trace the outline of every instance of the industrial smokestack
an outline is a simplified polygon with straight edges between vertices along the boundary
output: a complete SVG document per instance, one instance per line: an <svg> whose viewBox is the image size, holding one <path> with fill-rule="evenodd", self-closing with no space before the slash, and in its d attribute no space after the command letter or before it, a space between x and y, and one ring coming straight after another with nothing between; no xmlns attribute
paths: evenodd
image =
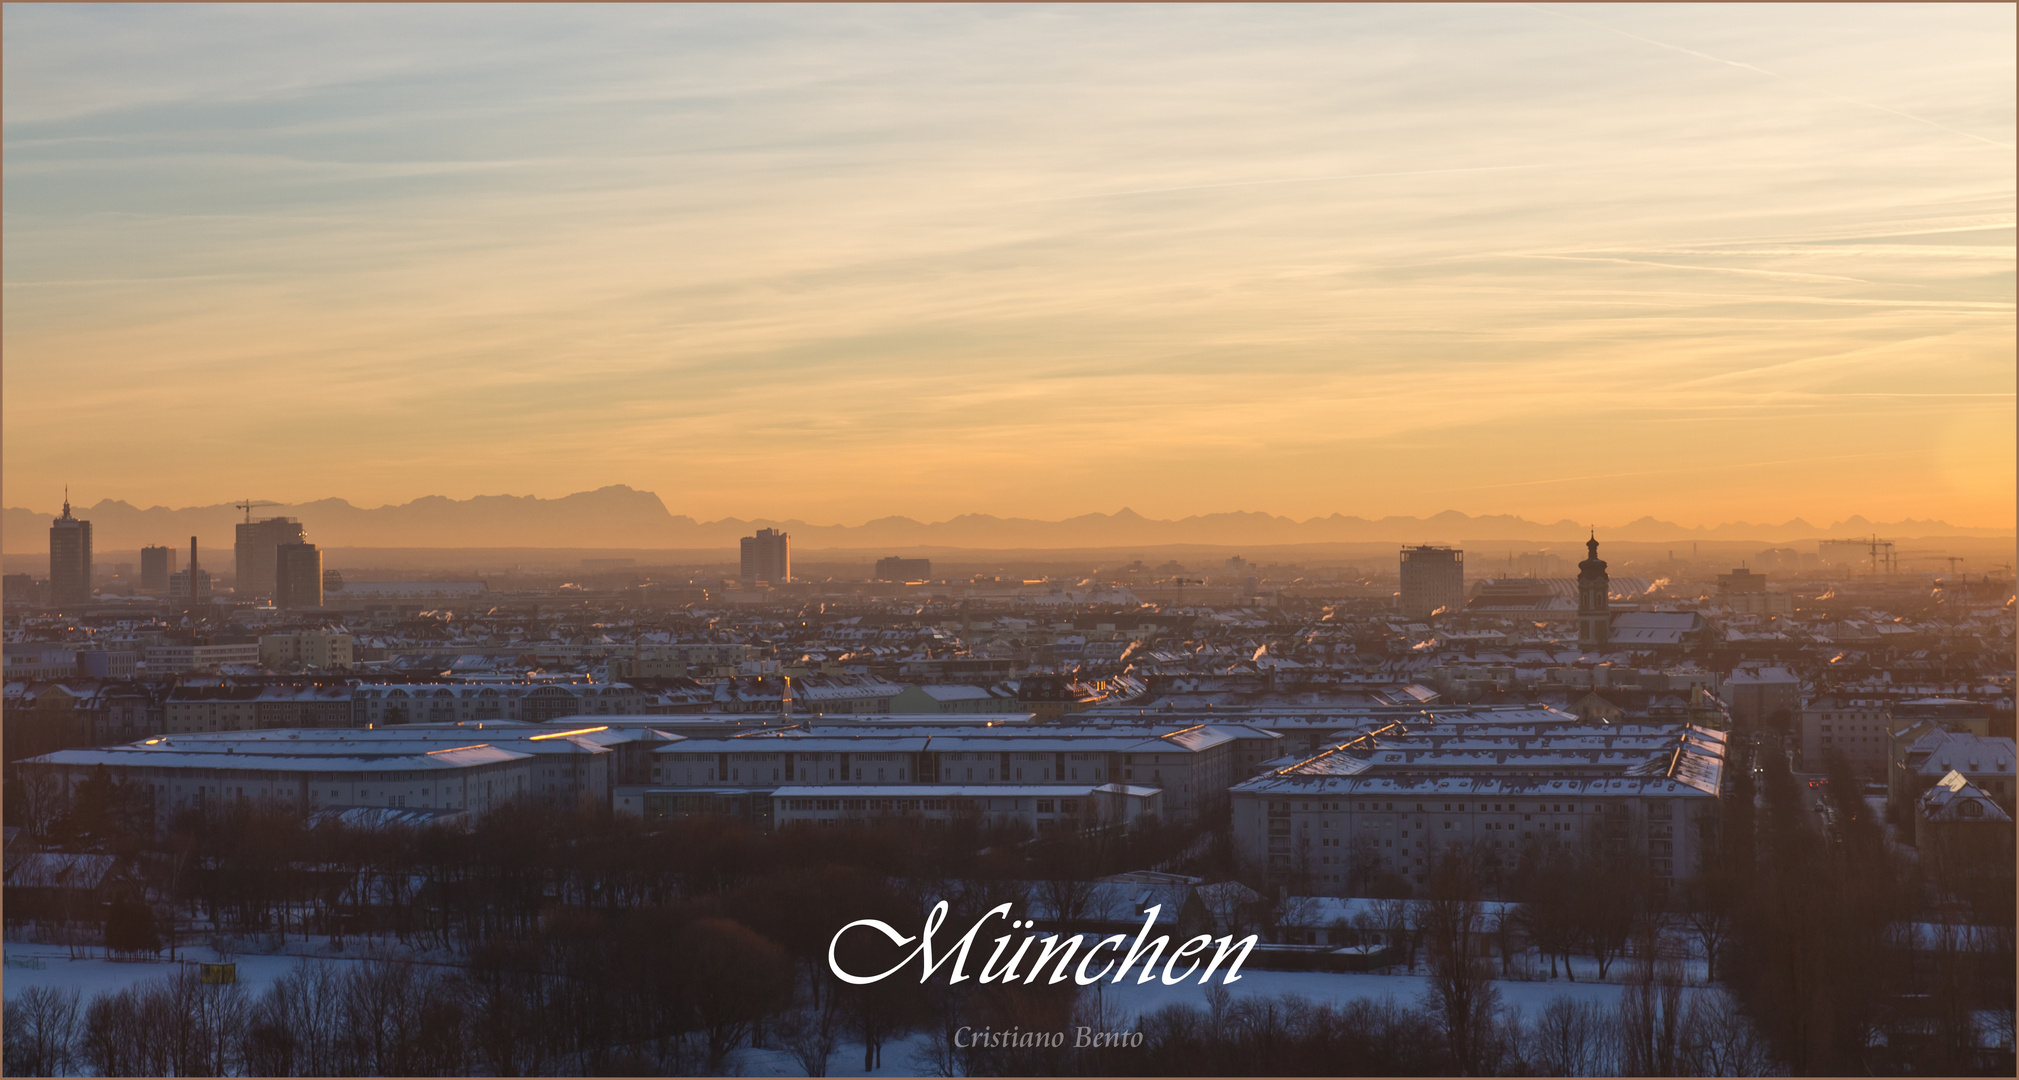
<svg viewBox="0 0 2019 1080"><path fill-rule="evenodd" d="M190 580L192 584L192 594L198 566L198 550L197 537L193 535L190 540L190 559L189 564Z"/></svg>

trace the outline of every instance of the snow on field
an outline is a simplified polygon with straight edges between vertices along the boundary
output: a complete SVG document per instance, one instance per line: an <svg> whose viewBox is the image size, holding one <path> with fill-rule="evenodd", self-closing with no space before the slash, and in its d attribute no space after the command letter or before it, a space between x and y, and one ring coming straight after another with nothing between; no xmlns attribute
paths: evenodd
<svg viewBox="0 0 2019 1080"><path fill-rule="evenodd" d="M1245 971L1227 987L1236 1001L1244 997L1295 994L1315 1002L1337 1005L1359 999L1394 998L1399 1005L1418 1005L1429 982L1424 976L1401 974ZM1559 995L1609 1006L1617 1001L1622 986L1596 982L1530 982L1495 980L1504 1005L1520 1005L1525 1012L1534 1013ZM1205 1008L1207 988L1193 979L1176 986L1165 986L1159 981L1139 986L1133 978L1122 984L1105 986L1104 992L1111 1009L1141 1015L1171 1004L1187 1004Z"/></svg>
<svg viewBox="0 0 2019 1080"><path fill-rule="evenodd" d="M79 989L86 1003L92 996L172 974L176 965L168 961L116 961L98 957L72 960L65 945L5 943L4 994L10 999L34 985ZM1292 994L1317 1002L1338 1005L1358 999L1392 998L1402 1006L1419 1005L1428 982L1423 975L1243 970L1239 979L1226 987L1235 999ZM1609 1007L1617 1002L1623 986L1596 981L1595 964L1580 958L1580 982L1496 980L1503 1004L1518 1007L1531 1018L1558 996ZM1206 1008L1206 988L1194 978L1176 986L1136 983L1133 976L1125 984L1100 983L1109 1013L1134 1018L1174 1003ZM832 1076L918 1076L917 1052L925 1046L926 1036L914 1035L885 1045L882 1068L866 1073L861 1070L862 1046L845 1042L829 1062ZM262 955L237 953L224 958L236 963L238 980L249 994L257 995L306 957L297 954ZM731 1056L731 1074L758 1077L801 1076L804 1070L786 1053L776 1048L744 1048ZM207 944L180 948L179 959L186 962L217 962L221 957ZM333 964L355 964L366 958L355 955L332 955L312 942L300 947ZM1616 979L1626 972L1623 963L1612 972ZM1133 1020L1126 1018L1120 1027L1133 1027Z"/></svg>
<svg viewBox="0 0 2019 1080"><path fill-rule="evenodd" d="M1428 982L1424 976L1313 972L1243 971L1239 980L1227 986L1234 999L1292 994L1320 1003L1341 1004L1358 999L1394 998L1398 1005L1417 1006ZM1504 1005L1518 1006L1530 1020L1558 996L1608 1007L1616 1005L1623 988L1619 983L1557 981L1495 981ZM1109 1011L1136 1017L1173 1003L1206 1008L1205 987L1194 979L1177 986L1137 985L1132 977L1126 984L1101 983ZM861 1071L862 1049L859 1043L845 1043L830 1060L830 1076L904 1077L920 1075L914 1062L915 1050L924 1046L925 1036L917 1035L885 1045L882 1069ZM788 1077L805 1075L799 1065L782 1050L745 1048L730 1057L732 1074L757 1077ZM1126 1018L1119 1029L1134 1029L1134 1021ZM1092 987L1082 990L1083 995L1094 993Z"/></svg>
<svg viewBox="0 0 2019 1080"><path fill-rule="evenodd" d="M101 956L73 960L65 945L7 942L4 946L4 969L0 969L0 979L4 979L4 996L10 999L32 987L78 988L85 1003L99 993L114 992L139 983L170 976L181 962L232 962L237 964L237 978L250 995L262 994L272 982L292 969L305 958L297 955L259 955L237 954L221 958L209 945L185 945L177 950L178 961L160 960L110 960ZM363 957L323 955L317 958L338 964L358 963Z"/></svg>

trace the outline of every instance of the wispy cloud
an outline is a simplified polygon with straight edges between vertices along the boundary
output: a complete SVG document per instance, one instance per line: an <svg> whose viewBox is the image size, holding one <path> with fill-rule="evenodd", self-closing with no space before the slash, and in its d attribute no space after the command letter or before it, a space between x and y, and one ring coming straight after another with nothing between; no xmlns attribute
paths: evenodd
<svg viewBox="0 0 2019 1080"><path fill-rule="evenodd" d="M1476 511L1590 517L1938 516L1965 523L2011 515L2011 490L1956 463L2010 453L2011 432L1978 417L2010 404L2013 266L2013 162L1945 129L2011 138L2012 12L2002 7L1665 7L1576 12L1579 18L1936 119L1914 128L1727 64L1676 60L1572 20L1494 6L816 7L31 6L10 10L4 47L5 478L10 501L46 505L59 483L160 503L342 495L363 503L504 491L556 495L619 481L660 492L678 513L846 520L983 511L1053 517L1112 506L1118 476L1138 510L1168 516L1237 505L1289 514L1437 512L1452 485L1478 480ZM1881 436L1900 446L1887 460L1844 465Z"/></svg>
<svg viewBox="0 0 2019 1080"><path fill-rule="evenodd" d="M1692 57L1759 74L1813 94L1818 94L1861 107L1900 118L1960 137L1977 141L1998 149L2013 150L2014 144L1990 139L1978 134L1957 129L1930 119L1785 76L1754 64L1732 60L1646 37L1587 18L1534 5L1521 5L1543 13L1600 29L1637 41Z"/></svg>

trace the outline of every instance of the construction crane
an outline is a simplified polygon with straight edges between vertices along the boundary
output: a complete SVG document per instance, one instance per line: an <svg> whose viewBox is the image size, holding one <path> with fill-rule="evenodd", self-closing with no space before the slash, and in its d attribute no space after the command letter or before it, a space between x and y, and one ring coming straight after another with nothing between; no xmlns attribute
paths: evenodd
<svg viewBox="0 0 2019 1080"><path fill-rule="evenodd" d="M251 523L251 510L256 507L273 506L283 505L272 501L256 501L248 499L231 505L244 511L246 516L245 520L247 524Z"/></svg>
<svg viewBox="0 0 2019 1080"><path fill-rule="evenodd" d="M1819 541L1819 549L1828 546L1849 546L1866 548L1870 556L1872 573L1876 575L1881 572L1881 566L1889 574L1897 572L1897 558L1893 540L1879 538L1874 535L1868 538L1846 539L1827 539Z"/></svg>

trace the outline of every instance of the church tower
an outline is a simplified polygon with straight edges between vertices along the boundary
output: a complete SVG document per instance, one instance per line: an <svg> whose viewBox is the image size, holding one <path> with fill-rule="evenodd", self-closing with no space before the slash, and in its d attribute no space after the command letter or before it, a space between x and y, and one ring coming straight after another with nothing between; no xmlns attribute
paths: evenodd
<svg viewBox="0 0 2019 1080"><path fill-rule="evenodd" d="M1607 563L1598 558L1598 544L1594 532L1588 542L1588 558L1579 564L1578 589L1578 621L1580 645L1587 648L1601 646L1610 641L1609 578L1607 572Z"/></svg>

